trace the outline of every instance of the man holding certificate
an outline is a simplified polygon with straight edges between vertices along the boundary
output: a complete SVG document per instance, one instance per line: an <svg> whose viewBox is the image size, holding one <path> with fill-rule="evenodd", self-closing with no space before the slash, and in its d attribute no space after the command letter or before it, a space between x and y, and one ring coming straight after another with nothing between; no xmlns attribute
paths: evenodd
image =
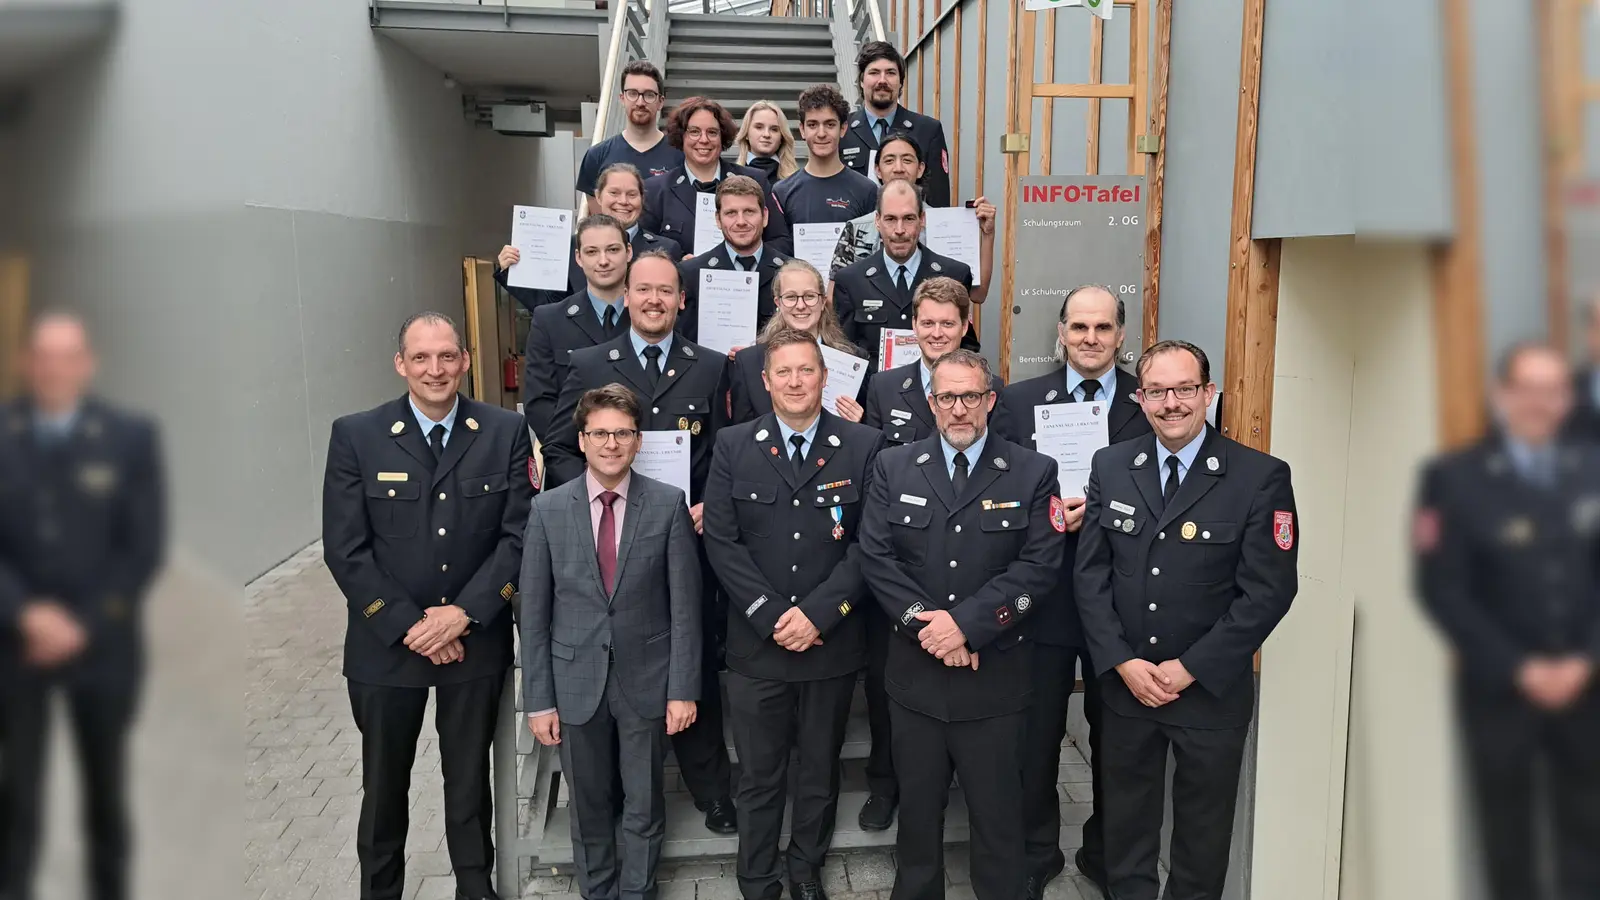
<svg viewBox="0 0 1600 900"><path fill-rule="evenodd" d="M628 270L626 301L631 327L617 339L572 353L570 370L552 419L551 432L544 446L549 488L583 476L585 464L573 415L584 392L617 382L628 387L639 400L642 450L662 432L675 432L690 444L690 481L687 492L692 520L697 530L701 527L704 487L716 433L726 422L727 358L673 333L683 300L676 263L664 254L651 252L635 258ZM673 745L686 784L712 831L730 835L736 828L729 788L729 765L723 738L720 692L717 688L717 637L721 630L713 577L704 577L702 682L706 685L694 725L673 736ZM702 556L702 571L709 571Z"/></svg>
<svg viewBox="0 0 1600 900"><path fill-rule="evenodd" d="M865 606L870 605L857 544L868 473L883 442L881 434L833 415L821 407L825 382L834 376L814 336L807 332L782 329L766 342L764 377L773 411L719 433L706 492L705 541L708 556L729 598L727 651L729 716L740 761L737 796L740 824L737 875L744 900L779 900L787 879L793 900L826 900L820 876L833 833L840 781L839 760L856 675L866 662ZM791 831L784 862L779 855L791 754L796 753Z"/></svg>
<svg viewBox="0 0 1600 900"><path fill-rule="evenodd" d="M684 311L677 330L688 339L703 342L708 348L726 353L753 344L756 334L773 315L772 278L789 257L763 242L763 230L768 220L761 187L753 178L731 174L720 183L715 192L717 219L724 241L709 251L681 263L685 295ZM740 273L753 273L753 277L745 277Z"/></svg>
<svg viewBox="0 0 1600 900"><path fill-rule="evenodd" d="M881 370L880 338L886 330L909 331L912 327L912 302L917 286L931 278L943 276L955 279L963 289L970 290L973 276L968 265L930 251L921 241L924 207L921 195L909 181L895 181L883 186L878 195L876 222L883 250L833 273L833 303L847 337L870 352L874 371ZM961 342L964 348L977 350L976 340L968 332Z"/></svg>
<svg viewBox="0 0 1600 900"><path fill-rule="evenodd" d="M1064 363L1059 370L1008 386L1001 393L1001 402L1014 412L1012 440L1023 446L1056 457L1065 478L1075 479L1061 487L1068 519L1059 595L1042 609L1036 622L1035 689L1024 746L1023 769L1029 900L1041 900L1046 885L1064 870L1065 860L1059 846L1061 819L1052 788L1056 781L1070 698L1081 662L1084 713L1089 729L1091 775L1094 788L1093 811L1082 827L1082 844L1074 859L1078 870L1100 886L1105 883L1100 750L1101 716L1100 687L1087 651L1072 588L1072 571L1083 520L1083 477L1067 476L1066 454L1087 464L1094 452L1107 445L1150 434L1151 428L1136 399L1137 378L1114 365L1125 336L1126 305L1106 287L1085 284L1068 292L1059 313L1057 356ZM1101 429L1079 428L1074 431L1043 433L1036 419L1042 413L1060 423L1069 419L1057 405L1082 403L1102 413L1089 419ZM1072 446L1061 453L1058 436L1072 440Z"/></svg>

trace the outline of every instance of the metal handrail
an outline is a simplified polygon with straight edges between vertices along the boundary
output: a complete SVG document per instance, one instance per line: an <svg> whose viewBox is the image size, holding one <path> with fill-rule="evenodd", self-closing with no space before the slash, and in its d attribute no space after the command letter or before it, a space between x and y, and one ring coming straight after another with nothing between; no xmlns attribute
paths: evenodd
<svg viewBox="0 0 1600 900"><path fill-rule="evenodd" d="M887 40L888 33L883 16L883 12L877 0L850 0L850 21L855 27L855 35L858 43Z"/></svg>

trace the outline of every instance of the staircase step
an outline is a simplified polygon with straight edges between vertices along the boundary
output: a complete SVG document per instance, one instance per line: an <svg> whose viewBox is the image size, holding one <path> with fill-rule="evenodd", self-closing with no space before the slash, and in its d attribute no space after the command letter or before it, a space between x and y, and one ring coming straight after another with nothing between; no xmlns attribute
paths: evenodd
<svg viewBox="0 0 1600 900"><path fill-rule="evenodd" d="M703 813L696 809L688 794L668 794L666 805L666 834L662 851L662 861L731 859L737 854L738 835L719 835L705 829ZM865 791L841 792L831 849L835 851L894 847L898 822L885 831L873 832L860 829L858 814L870 795ZM538 866L541 874L569 874L572 868L573 858L570 836L570 812L566 806L555 810L547 821L545 838L538 848ZM947 844L965 843L969 836L964 798L958 787L951 791L945 822L944 837ZM790 833L787 813L783 835Z"/></svg>
<svg viewBox="0 0 1600 900"><path fill-rule="evenodd" d="M770 99L776 102L789 113L781 98L797 98L800 92L816 83L805 79L793 80L774 80L763 73L763 77L743 80L697 78L693 79L677 79L669 76L666 81L666 88L669 95L674 97L705 96L715 98L727 106L733 105L730 101L738 98L757 99Z"/></svg>
<svg viewBox="0 0 1600 900"><path fill-rule="evenodd" d="M754 48L763 48L775 45L798 45L832 47L831 36L827 29L799 29L776 24L770 19L755 20L761 24L753 24L751 18L739 17L740 21L733 25L685 22L679 21L675 18L668 29L668 43L687 41L698 43L739 44Z"/></svg>
<svg viewBox="0 0 1600 900"><path fill-rule="evenodd" d="M758 71L762 81L805 81L811 84L833 82L837 76L837 68L831 59L817 61L775 60L763 57ZM668 82L694 80L715 80L736 74L737 58L705 60L684 60L676 58L669 50L668 65ZM744 58L753 61L753 55Z"/></svg>
<svg viewBox="0 0 1600 900"><path fill-rule="evenodd" d="M670 16L670 22L674 25L682 24L702 26L712 25L739 28L749 24L752 20L761 22L763 26L801 31L817 31L828 32L830 28L829 19L814 17L757 17L727 14L679 13L673 12Z"/></svg>
<svg viewBox="0 0 1600 900"><path fill-rule="evenodd" d="M668 72L677 64L694 60L719 60L733 62L745 62L753 56L751 49L742 45L725 43L706 43L674 37L670 40L667 50ZM763 47L760 53L761 58L770 62L806 61L832 65L834 61L834 52L831 44L800 44Z"/></svg>

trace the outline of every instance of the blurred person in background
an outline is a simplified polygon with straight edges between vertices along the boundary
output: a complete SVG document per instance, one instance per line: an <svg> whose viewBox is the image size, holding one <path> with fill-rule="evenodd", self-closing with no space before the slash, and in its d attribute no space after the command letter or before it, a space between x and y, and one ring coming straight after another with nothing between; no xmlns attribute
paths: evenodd
<svg viewBox="0 0 1600 900"><path fill-rule="evenodd" d="M435 695L447 847L459 900L497 900L490 881L494 858L489 758L506 671L512 662L512 603L521 566L522 543L537 476L527 428L521 415L459 394L471 361L454 321L434 311L409 316L399 331L393 368L407 383L408 393L366 411L340 417L332 424L323 489L323 536L326 564L346 600L347 618L343 668L355 723L361 734L362 801L355 842L362 900L399 900L403 895L411 775L431 688Z"/></svg>
<svg viewBox="0 0 1600 900"><path fill-rule="evenodd" d="M775 103L768 100L758 100L747 109L735 139L735 145L739 151L736 160L738 164L758 169L765 174L770 184L775 185L800 169L794 154L795 140L787 118Z"/></svg>
<svg viewBox="0 0 1600 900"><path fill-rule="evenodd" d="M1495 900L1600 897L1600 697L1593 688L1594 663L1600 648L1600 455L1560 434L1574 401L1569 366L1558 349L1526 343L1512 349L1500 364L1492 402L1501 428L1476 445L1435 459L1424 471L1413 528L1419 588L1425 606L1455 649L1456 705L1491 896ZM1554 893L1540 890L1542 860L1552 857L1535 837L1542 833L1553 842Z"/></svg>
<svg viewBox="0 0 1600 900"><path fill-rule="evenodd" d="M129 895L131 827L126 802L127 739L139 697L144 667L140 637L141 601L159 565L164 551L164 489L157 430L152 422L115 409L87 393L97 365L84 323L74 316L54 312L36 320L22 362L27 394L8 408L0 422L0 615L0 849L0 899L30 898L39 842L51 693L65 693L82 780L90 896L99 900L119 900Z"/></svg>

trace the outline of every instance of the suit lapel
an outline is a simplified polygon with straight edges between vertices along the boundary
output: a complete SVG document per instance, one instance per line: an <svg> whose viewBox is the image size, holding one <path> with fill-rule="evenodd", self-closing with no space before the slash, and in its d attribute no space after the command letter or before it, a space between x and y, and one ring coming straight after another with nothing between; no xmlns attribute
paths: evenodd
<svg viewBox="0 0 1600 900"><path fill-rule="evenodd" d="M686 377L691 368L697 361L696 355L686 347L686 339L680 334L674 334L670 353L663 356L661 361L663 370L652 393L652 399L657 399L664 394L676 383ZM643 378L644 374L642 364L639 370Z"/></svg>
<svg viewBox="0 0 1600 900"><path fill-rule="evenodd" d="M879 291L881 298L888 300L892 300L898 308L901 304L899 300L900 293L894 282L893 272L888 268L888 263L880 251L870 258L874 259L875 264L869 267L868 279Z"/></svg>
<svg viewBox="0 0 1600 900"><path fill-rule="evenodd" d="M473 414L474 403L462 396L459 401L455 420L450 432L443 452L434 471L432 484L436 486L447 474L453 470L477 438L477 421Z"/></svg>
<svg viewBox="0 0 1600 900"><path fill-rule="evenodd" d="M852 120L851 129L869 150L878 150L879 146L873 126L868 116L863 111L857 113Z"/></svg>
<svg viewBox="0 0 1600 900"><path fill-rule="evenodd" d="M910 375L900 380L900 392L902 400L908 404L908 409L916 419L929 429L936 430L936 426L921 377L921 364L912 364Z"/></svg>
<svg viewBox="0 0 1600 900"><path fill-rule="evenodd" d="M910 295L914 295L917 286L923 282L935 277L946 276L948 272L947 259L929 250L925 245L919 244L918 247L922 254L917 272L911 279L910 290Z"/></svg>
<svg viewBox="0 0 1600 900"><path fill-rule="evenodd" d="M667 194L687 210L689 225L688 238L692 244L694 223L697 212L696 196L697 192L693 181L687 172L686 168L683 168L669 186ZM663 220L669 218L664 215Z"/></svg>
<svg viewBox="0 0 1600 900"><path fill-rule="evenodd" d="M438 463L428 445L406 396L392 403L386 412L385 419L392 419L393 423L389 427L390 436L396 443L430 472L434 470ZM397 433L396 426L400 429Z"/></svg>
<svg viewBox="0 0 1600 900"><path fill-rule="evenodd" d="M1136 416L1143 413L1136 399L1137 380L1132 376L1118 367L1116 379L1116 396L1112 398L1112 404L1109 412L1108 431L1111 441L1116 442L1116 436Z"/></svg>
<svg viewBox="0 0 1600 900"><path fill-rule="evenodd" d="M785 445L775 413L767 413L761 418L759 427L756 432L757 442L760 447L760 455L764 457L790 488L791 494L798 489L800 482L795 476L789 458L792 449Z"/></svg>
<svg viewBox="0 0 1600 900"><path fill-rule="evenodd" d="M1193 465L1183 479L1171 505L1164 510L1157 524L1158 530L1165 527L1192 507L1212 489L1226 472L1226 455L1220 443L1220 435L1208 427L1208 437L1203 443ZM1214 459L1216 463L1215 468L1211 464Z"/></svg>
<svg viewBox="0 0 1600 900"><path fill-rule="evenodd" d="M617 558L617 565L614 578L614 587L621 584L640 521L644 514L645 499L644 495L645 491L640 482L632 482L630 477L630 489L626 504L627 512L623 519L621 533L618 537ZM598 562L595 569L598 576Z"/></svg>
<svg viewBox="0 0 1600 900"><path fill-rule="evenodd" d="M652 397L653 392L638 356L633 351L630 330L611 342L608 346L607 358L615 372L630 384L635 392L643 397Z"/></svg>
<svg viewBox="0 0 1600 900"><path fill-rule="evenodd" d="M939 439L935 436L916 445L920 448L917 458L917 465L922 471L930 487L950 513L957 509L957 500L947 470L947 466Z"/></svg>
<svg viewBox="0 0 1600 900"><path fill-rule="evenodd" d="M1141 450L1136 455L1130 467L1135 484L1143 497L1146 508L1153 511L1163 510L1164 506L1159 474L1155 462L1155 437L1151 435L1141 440Z"/></svg>
<svg viewBox="0 0 1600 900"><path fill-rule="evenodd" d="M598 549L595 542L595 530L587 492L587 476L581 476L572 482L572 492L570 506L573 529L584 537L578 544L588 551L584 554L587 563L586 567L592 578L597 593L602 597L606 597L598 565ZM620 545L619 547L619 575L620 571ZM627 526L626 516L623 524Z"/></svg>
<svg viewBox="0 0 1600 900"><path fill-rule="evenodd" d="M568 319L587 335L593 345L603 344L606 340L601 324L594 315L594 311L587 294L571 298L565 313ZM626 313L619 314L619 326L626 327Z"/></svg>

